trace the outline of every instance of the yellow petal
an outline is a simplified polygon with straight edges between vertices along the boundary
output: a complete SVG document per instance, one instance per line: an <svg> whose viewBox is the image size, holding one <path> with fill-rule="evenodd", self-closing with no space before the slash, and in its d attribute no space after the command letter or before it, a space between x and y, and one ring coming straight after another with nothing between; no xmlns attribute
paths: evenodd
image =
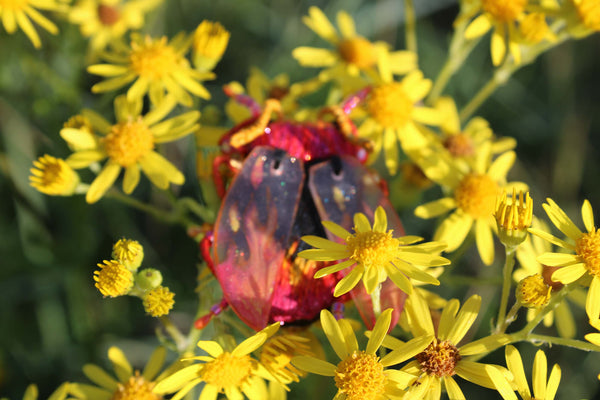
<svg viewBox="0 0 600 400"><path fill-rule="evenodd" d="M336 366L325 361L317 359L312 357L302 356L299 356L292 358L291 363L296 367L302 370L312 373L325 376L335 376Z"/></svg>
<svg viewBox="0 0 600 400"><path fill-rule="evenodd" d="M348 292L356 286L361 279L363 273L363 269L357 266L345 277L336 285L334 292L334 296L338 297Z"/></svg>
<svg viewBox="0 0 600 400"><path fill-rule="evenodd" d="M315 280L331 274L342 270L346 268L350 267L355 264L355 260L346 260L346 261L330 266L322 268L317 271L314 276Z"/></svg>
<svg viewBox="0 0 600 400"><path fill-rule="evenodd" d="M311 6L309 9L309 16L302 17L302 21L312 30L318 35L331 43L336 44L338 40L337 32L329 20L323 12L319 8L315 6Z"/></svg>
<svg viewBox="0 0 600 400"><path fill-rule="evenodd" d="M348 354L352 354L353 352L358 350L358 343L355 335L352 326L348 320L344 319L340 319L338 322L344 338L344 342L346 346L347 352Z"/></svg>
<svg viewBox="0 0 600 400"><path fill-rule="evenodd" d="M539 263L551 266L560 266L571 265L578 262L582 262L578 255L563 253L558 253L546 252L536 258Z"/></svg>
<svg viewBox="0 0 600 400"><path fill-rule="evenodd" d="M346 12L342 10L337 13L337 24L341 34L344 39L353 38L357 35L356 34L355 24L353 18Z"/></svg>
<svg viewBox="0 0 600 400"><path fill-rule="evenodd" d="M469 216L461 212L455 212L448 217L447 217L437 229L434 236L434 241L442 241L446 242L448 246L446 250L447 252L451 252L457 249L463 242L470 230L474 220Z"/></svg>
<svg viewBox="0 0 600 400"><path fill-rule="evenodd" d="M121 166L111 161L109 161L104 167L98 176L94 180L90 186L87 192L86 197L86 202L90 204L97 202L113 184L117 178L121 170Z"/></svg>
<svg viewBox="0 0 600 400"><path fill-rule="evenodd" d="M97 64L88 66L87 71L92 74L101 76L106 77L113 76L122 75L126 74L129 70L129 68L125 66L121 66L110 64Z"/></svg>
<svg viewBox="0 0 600 400"><path fill-rule="evenodd" d="M455 318L458 311L460 307L460 302L456 299L451 299L447 303L443 309L440 319L438 329L438 338L441 340L446 340L449 333L451 329L455 322Z"/></svg>
<svg viewBox="0 0 600 400"><path fill-rule="evenodd" d="M415 209L414 214L418 217L425 219L427 219L439 216L457 207L455 199L450 197L445 197L419 206Z"/></svg>
<svg viewBox="0 0 600 400"><path fill-rule="evenodd" d="M590 320L595 320L600 318L600 277L594 276L591 283L589 288L585 307L587 315Z"/></svg>
<svg viewBox="0 0 600 400"><path fill-rule="evenodd" d="M203 350L211 356L215 358L219 357L223 352L223 348L216 342L212 341L198 341L197 346Z"/></svg>
<svg viewBox="0 0 600 400"><path fill-rule="evenodd" d="M555 226L568 237L575 241L581 237L582 233L579 229L566 214L552 199L548 198L547 200L547 204L543 204L543 207L547 214L550 219Z"/></svg>
<svg viewBox="0 0 600 400"><path fill-rule="evenodd" d="M344 340L344 336L339 325L334 316L330 312L326 310L322 310L320 314L320 318L324 333L326 334L327 338L338 357L343 361L348 355L347 348Z"/></svg>
<svg viewBox="0 0 600 400"><path fill-rule="evenodd" d="M545 354L542 350L538 350L535 356L533 365L532 380L532 385L533 393L535 398L546 399L546 390L547 368L547 360Z"/></svg>
<svg viewBox="0 0 600 400"><path fill-rule="evenodd" d="M392 313L393 309L389 308L382 312L380 316L377 319L366 347L366 352L369 354L375 355L387 333L391 323Z"/></svg>
<svg viewBox="0 0 600 400"><path fill-rule="evenodd" d="M114 346L110 348L109 347L108 356L113 366L115 372L119 380L123 383L129 380L133 373L133 369L122 350L119 348Z"/></svg>
<svg viewBox="0 0 600 400"><path fill-rule="evenodd" d="M516 153L512 150L501 155L492 162L487 173L494 181L500 182L504 182L509 171L512 167L516 159Z"/></svg>
<svg viewBox="0 0 600 400"><path fill-rule="evenodd" d="M466 301L457 316L454 324L448 333L447 340L455 344L459 343L470 328L477 317L481 304L481 297L478 295L473 295Z"/></svg>
<svg viewBox="0 0 600 400"><path fill-rule="evenodd" d="M583 204L582 207L582 218L587 231L591 232L594 227L594 220L593 211L590 202L586 199Z"/></svg>
<svg viewBox="0 0 600 400"><path fill-rule="evenodd" d="M505 348L506 364L513 376L516 385L520 394L524 398L531 398L531 396L525 373L521 356L517 349L514 346L510 345Z"/></svg>
<svg viewBox="0 0 600 400"><path fill-rule="evenodd" d="M244 356L253 352L263 345L266 340L269 336L264 332L259 332L245 340L235 347L231 354L238 357Z"/></svg>
<svg viewBox="0 0 600 400"><path fill-rule="evenodd" d="M296 48L292 51L292 55L302 66L309 67L325 67L334 65L339 59L339 55L331 50L311 47L302 46Z"/></svg>
<svg viewBox="0 0 600 400"><path fill-rule="evenodd" d="M96 365L92 364L86 364L83 368L83 372L92 382L101 387L110 390L117 390L118 381L107 373L101 368Z"/></svg>
<svg viewBox="0 0 600 400"><path fill-rule="evenodd" d="M140 176L140 170L138 164L133 164L133 165L126 167L123 182L123 190L125 194L131 194L137 186L139 182Z"/></svg>
<svg viewBox="0 0 600 400"><path fill-rule="evenodd" d="M144 368L142 375L146 381L152 381L160 371L164 363L166 356L166 347L160 346L155 349L151 355L149 360Z"/></svg>
<svg viewBox="0 0 600 400"><path fill-rule="evenodd" d="M493 383L495 387L504 400L517 400L517 397L514 392L511 386L502 372L498 370L495 366L491 365L486 365L485 369Z"/></svg>
<svg viewBox="0 0 600 400"><path fill-rule="evenodd" d="M491 22L489 18L486 14L482 14L473 20L467 27L464 35L466 39L473 39L479 37L483 35L490 30L492 26Z"/></svg>
<svg viewBox="0 0 600 400"><path fill-rule="evenodd" d="M381 360L381 364L386 367L401 363L409 359L422 352L433 340L433 335L422 335L424 336L419 336L393 349L393 351L384 356Z"/></svg>
<svg viewBox="0 0 600 400"><path fill-rule="evenodd" d="M548 383L546 389L546 395L545 400L554 400L560 382L561 376L561 369L559 365L555 364L552 369Z"/></svg>
<svg viewBox="0 0 600 400"><path fill-rule="evenodd" d="M329 221L322 221L322 225L330 232L341 239L346 240L349 236L353 235L351 233L339 225L333 222Z"/></svg>
<svg viewBox="0 0 600 400"><path fill-rule="evenodd" d="M446 391L450 400L463 400L465 399L464 395L462 391L456 382L452 377L446 377L443 381L445 385ZM438 397L435 398L439 398L439 395Z"/></svg>
<svg viewBox="0 0 600 400"><path fill-rule="evenodd" d="M492 232L489 224L487 220L483 219L477 219L475 223L475 230L476 242L479 253L482 260L485 265L490 265L494 260L494 246Z"/></svg>
<svg viewBox="0 0 600 400"><path fill-rule="evenodd" d="M494 66L499 66L503 60L506 54L505 29L501 24L497 24L495 29L492 35L491 42L491 51L492 61Z"/></svg>

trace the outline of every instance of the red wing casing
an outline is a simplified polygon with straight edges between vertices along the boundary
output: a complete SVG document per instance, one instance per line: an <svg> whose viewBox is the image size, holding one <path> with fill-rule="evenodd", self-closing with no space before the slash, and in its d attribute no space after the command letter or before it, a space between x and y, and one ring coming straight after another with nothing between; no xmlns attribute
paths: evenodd
<svg viewBox="0 0 600 400"><path fill-rule="evenodd" d="M404 230L397 214L382 190L380 184L380 178L376 173L366 168L356 158L344 156L328 160L311 167L309 171L309 187L321 219L334 222L352 232L354 214L360 212L366 215L369 220L373 221L375 211L378 206L382 206L386 212L388 220L388 229L393 229L396 236L404 234ZM395 326L403 307L406 294L396 287L388 278L382 285L381 300L382 310L393 307L392 322L391 327ZM366 292L363 285L360 283L350 292L367 327L372 330L375 322L371 298ZM330 240L340 240L328 232Z"/></svg>
<svg viewBox="0 0 600 400"><path fill-rule="evenodd" d="M226 300L239 317L253 329L260 330L268 324L271 302L281 266L287 251L290 234L296 213L304 181L304 169L302 161L291 157L282 151L266 147L255 147L246 159L240 171L231 184L223 201L215 227L214 255L215 259L215 275L221 286Z"/></svg>

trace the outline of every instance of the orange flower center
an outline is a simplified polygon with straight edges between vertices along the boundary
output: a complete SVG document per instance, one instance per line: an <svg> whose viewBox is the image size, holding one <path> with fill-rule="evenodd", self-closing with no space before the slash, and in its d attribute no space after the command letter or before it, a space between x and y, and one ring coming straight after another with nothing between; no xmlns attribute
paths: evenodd
<svg viewBox="0 0 600 400"><path fill-rule="evenodd" d="M148 382L136 371L134 376L131 376L127 382L118 384L118 387L111 398L111 400L159 400L163 397L157 395L152 392L153 387L155 386L155 382Z"/></svg>
<svg viewBox="0 0 600 400"><path fill-rule="evenodd" d="M449 136L444 142L444 147L455 157L469 157L475 155L475 148L471 137L463 133L458 134Z"/></svg>
<svg viewBox="0 0 600 400"><path fill-rule="evenodd" d="M492 215L495 209L496 198L499 193L499 186L488 174L478 174L472 173L465 176L455 191L455 199L457 207L474 218L485 218Z"/></svg>
<svg viewBox="0 0 600 400"><path fill-rule="evenodd" d="M387 379L384 373L384 368L376 355L369 354L364 351L355 351L338 364L334 377L335 383L340 392L346 395L345 399L352 400L371 400L379 398L385 393L385 387Z"/></svg>
<svg viewBox="0 0 600 400"><path fill-rule="evenodd" d="M154 149L154 138L152 133L146 124L139 118L135 121L128 121L113 125L108 135L102 139L107 155L114 161L123 167L127 167L134 164L141 158Z"/></svg>
<svg viewBox="0 0 600 400"><path fill-rule="evenodd" d="M249 355L240 356L242 357L235 356L228 352L224 352L212 361L205 364L201 372L202 377L205 382L220 388L235 387L239 387L250 377L252 369L252 361Z"/></svg>
<svg viewBox="0 0 600 400"><path fill-rule="evenodd" d="M586 267L589 273L595 276L600 276L600 233L594 227L590 232L581 234L583 235L576 241L576 253L583 258Z"/></svg>
<svg viewBox="0 0 600 400"><path fill-rule="evenodd" d="M100 4L97 9L98 17L101 23L106 26L111 26L118 22L120 18L120 13L117 7L105 5L106 4Z"/></svg>
<svg viewBox="0 0 600 400"><path fill-rule="evenodd" d="M411 120L413 107L413 102L407 94L401 83L394 82L375 87L371 92L367 105L368 111L377 122L384 127L389 128L399 128L404 126Z"/></svg>
<svg viewBox="0 0 600 400"><path fill-rule="evenodd" d="M588 28L595 31L600 31L600 3L596 0L580 0L574 2L577 12L584 25Z"/></svg>
<svg viewBox="0 0 600 400"><path fill-rule="evenodd" d="M492 15L496 21L506 23L515 21L523 12L527 4L527 0L482 0L482 7L484 11Z"/></svg>
<svg viewBox="0 0 600 400"><path fill-rule="evenodd" d="M420 363L422 371L429 375L433 375L439 378L456 375L455 368L457 364L461 359L458 349L451 342L447 341L438 342L437 337L424 351L418 354L415 358Z"/></svg>
<svg viewBox="0 0 600 400"><path fill-rule="evenodd" d="M366 69L372 67L377 61L376 53L372 43L366 39L361 37L355 37L353 38L345 39L338 45L338 50L342 58L347 62L356 66L361 69Z"/></svg>
<svg viewBox="0 0 600 400"><path fill-rule="evenodd" d="M552 291L556 292L562 289L564 285L560 282L556 282L552 280L552 276L554 272L560 268L561 267L555 267L544 265L542 265L542 276L546 284L552 287Z"/></svg>
<svg viewBox="0 0 600 400"><path fill-rule="evenodd" d="M167 38L164 37L158 40L152 40L149 36L141 43L132 42L132 50L129 57L130 66L132 70L142 77L152 80L160 80L168 74L172 72L175 67L179 64L181 56L178 56L174 48L167 44Z"/></svg>

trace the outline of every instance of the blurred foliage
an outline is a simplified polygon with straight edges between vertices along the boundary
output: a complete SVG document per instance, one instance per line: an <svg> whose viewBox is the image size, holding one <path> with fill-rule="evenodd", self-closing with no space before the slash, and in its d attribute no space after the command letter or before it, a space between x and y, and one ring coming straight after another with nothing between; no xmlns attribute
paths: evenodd
<svg viewBox="0 0 600 400"><path fill-rule="evenodd" d="M129 298L104 300L93 286L92 272L96 264L109 256L112 243L121 236L135 238L146 248L146 265L161 269L171 289L177 293L174 319L189 327L195 309L194 280L198 258L196 245L180 228L164 225L109 198L89 207L80 196L68 198L46 197L28 186L30 162L46 152L65 157L69 151L58 135L63 123L85 106L112 117L112 94L92 95L89 89L97 80L85 71L87 44L76 27L59 20L60 33L55 37L42 33L43 48L36 52L22 32L10 36L0 29L0 253L2 257L0 275L0 394L19 399L28 383L37 382L43 399L63 380L85 380L80 369L87 362L105 363L108 345L124 345L133 365L143 365L155 342L156 321L145 315L139 302ZM579 225L579 209L585 197L599 210L600 133L600 34L587 39L562 45L521 70L483 105L477 114L486 117L497 134L516 137L519 161L509 178L525 181L530 185L537 215L543 215L540 202L551 195ZM329 17L343 8L356 18L358 31L368 38L388 41L396 49L404 48L402 1L345 0L312 2L289 0L265 1L166 0L149 18L145 32L172 35L182 30L190 32L204 19L220 21L232 34L227 52L215 71L218 78L206 85L213 95L213 104L223 105L225 98L219 87L233 80L244 82L251 66L258 66L270 77L286 71L294 81L313 76L316 71L300 68L290 53L297 45L322 45L322 41L300 21L310 5L319 5ZM457 6L454 1L420 0L416 2L420 67L433 80L444 62ZM549 365L559 361L564 370L558 398L589 398L600 395L596 376L600 368L600 357L557 347L548 353ZM454 96L460 108L489 77L491 66L487 41L481 42L446 91ZM500 261L480 274L477 256L470 249L465 256L466 273L486 277L490 284L469 288L469 293L479 292L489 303L499 291ZM181 189L183 194L199 197L199 189L194 184L193 145L190 138L177 143L172 150L179 166L184 166L188 184ZM292 389L296 398L308 398L327 383L322 377L313 377ZM423 222L412 215L414 204L403 209L403 222L415 233L431 232L431 222ZM140 198L160 204L161 198L146 182L135 192ZM443 294L458 296L466 293L465 282L449 281ZM465 384L465 392L474 398L492 393ZM534 346L525 346L522 352L525 360L533 360ZM582 311L580 331L588 329ZM436 193L425 193L426 198L436 198Z"/></svg>

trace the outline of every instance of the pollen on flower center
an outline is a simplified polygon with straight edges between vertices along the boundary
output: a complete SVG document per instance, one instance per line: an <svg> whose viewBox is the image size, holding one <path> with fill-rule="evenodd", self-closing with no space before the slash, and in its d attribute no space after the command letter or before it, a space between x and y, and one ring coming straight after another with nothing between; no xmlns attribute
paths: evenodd
<svg viewBox="0 0 600 400"><path fill-rule="evenodd" d="M457 363L462 359L456 346L449 341L438 342L436 337L426 349L415 357L421 366L421 370L429 375L434 375L439 378L447 376L452 376L456 373L455 368Z"/></svg>
<svg viewBox="0 0 600 400"><path fill-rule="evenodd" d="M459 209L476 219L491 216L495 208L496 198L499 193L499 186L488 174L476 174L472 173L464 177L455 191L455 200Z"/></svg>
<svg viewBox="0 0 600 400"><path fill-rule="evenodd" d="M549 302L551 295L552 287L546 284L542 275L537 273L536 275L532 275L521 280L517 286L516 293L516 297L520 303L529 308L541 308Z"/></svg>
<svg viewBox="0 0 600 400"><path fill-rule="evenodd" d="M472 138L467 135L463 133L458 134L449 136L444 142L444 146L453 156L458 157L467 157L475 155L475 149Z"/></svg>
<svg viewBox="0 0 600 400"><path fill-rule="evenodd" d="M131 376L127 382L118 384L118 387L111 398L111 400L159 400L163 398L152 392L153 387L155 386L155 382L148 382L136 371L134 376Z"/></svg>
<svg viewBox="0 0 600 400"><path fill-rule="evenodd" d="M117 7L101 4L97 7L98 18L101 23L106 26L111 26L118 22L120 18L120 13Z"/></svg>
<svg viewBox="0 0 600 400"><path fill-rule="evenodd" d="M495 20L505 23L515 21L519 15L523 12L527 4L527 0L482 0L482 9L493 16Z"/></svg>
<svg viewBox="0 0 600 400"><path fill-rule="evenodd" d="M180 58L175 51L174 48L167 44L167 38L163 37L158 40L154 40L147 36L142 43L132 42L132 51L129 59L132 70L142 77L152 80L160 80L166 75L172 72L174 67L176 67Z"/></svg>
<svg viewBox="0 0 600 400"><path fill-rule="evenodd" d="M124 122L114 125L108 135L102 139L104 143L106 153L115 162L124 167L132 165L154 148L154 138L152 133L146 124L140 119L137 120Z"/></svg>
<svg viewBox="0 0 600 400"><path fill-rule="evenodd" d="M246 355L240 357L235 356L228 352L224 352L214 360L206 364L201 372L202 378L206 383L222 388L231 387L238 387L246 381L251 374L252 366L252 362L250 356Z"/></svg>
<svg viewBox="0 0 600 400"><path fill-rule="evenodd" d="M346 239L347 247L350 254L350 258L362 265L366 267L380 267L392 261L396 256L399 244L398 240L392 237L392 231L382 232L366 231L368 232L358 232Z"/></svg>
<svg viewBox="0 0 600 400"><path fill-rule="evenodd" d="M355 351L338 364L334 377L335 383L340 392L346 395L346 399L351 400L369 400L376 399L385 392L385 387L387 379L384 373L384 368L376 355L369 354L364 351Z"/></svg>
<svg viewBox="0 0 600 400"><path fill-rule="evenodd" d="M133 273L130 271L115 260L107 261L105 259L104 264L96 264L102 269L98 271L94 271L94 279L97 283L95 285L104 296L115 297L124 295L129 291L133 284Z"/></svg>
<svg viewBox="0 0 600 400"><path fill-rule="evenodd" d="M371 92L367 106L369 112L380 125L391 128L398 128L402 127L411 120L413 106L413 102L408 96L402 84L395 82L393 83L384 84L374 88Z"/></svg>
<svg viewBox="0 0 600 400"><path fill-rule="evenodd" d="M600 232L593 228L590 232L581 234L583 235L576 241L576 253L583 258L586 267L589 273L596 276L600 276Z"/></svg>
<svg viewBox="0 0 600 400"><path fill-rule="evenodd" d="M372 43L366 39L361 37L356 37L342 40L338 47L339 52L342 58L347 62L355 65L362 70L373 66L377 60L376 53Z"/></svg>

